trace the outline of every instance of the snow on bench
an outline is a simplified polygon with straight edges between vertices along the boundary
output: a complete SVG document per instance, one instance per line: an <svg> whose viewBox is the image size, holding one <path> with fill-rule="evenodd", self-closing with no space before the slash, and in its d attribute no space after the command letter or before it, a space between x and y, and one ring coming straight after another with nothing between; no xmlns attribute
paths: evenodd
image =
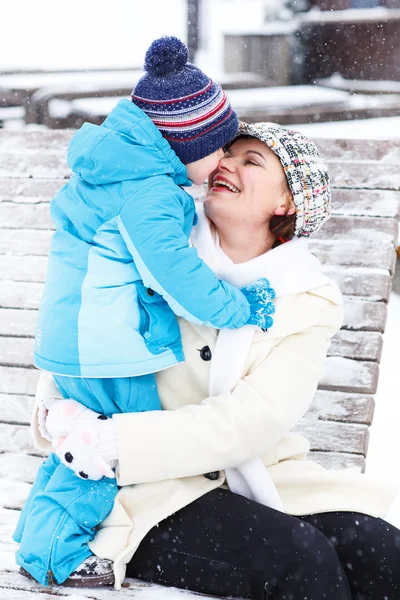
<svg viewBox="0 0 400 600"><path fill-rule="evenodd" d="M345 296L345 316L343 328L335 337L329 350L325 372L310 410L297 428L310 440L313 459L330 468L354 467L364 470L368 444L368 428L372 421L387 310L394 268L400 210L400 141L319 140L318 145L330 168L333 186L333 216L310 243L312 251L322 260L325 272L339 284ZM29 428L30 415L39 372L32 365L33 339L37 312L43 287L52 228L49 212L49 201L70 176L65 157L72 131L0 131L0 475L2 482L0 489L0 550L0 584L5 598L34 598L41 589L16 574L11 552L16 548L10 537L17 515L27 496L37 468L43 457L32 445ZM142 600L155 597L154 588L131 581L125 591L126 595ZM186 592L174 592L174 597L162 589L162 598L190 598ZM112 592L92 590L87 596L107 599ZM190 188L198 197L204 193L204 188ZM47 598L48 593L42 592L41 599ZM65 591L56 590L61 597Z"/></svg>

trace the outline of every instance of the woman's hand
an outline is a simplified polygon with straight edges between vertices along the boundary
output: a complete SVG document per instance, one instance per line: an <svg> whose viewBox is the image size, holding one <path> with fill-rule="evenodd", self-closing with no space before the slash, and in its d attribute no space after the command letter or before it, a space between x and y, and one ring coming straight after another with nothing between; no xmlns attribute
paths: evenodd
<svg viewBox="0 0 400 600"><path fill-rule="evenodd" d="M104 477L115 478L114 469L118 458L118 451L115 428L112 419L91 410L74 400L68 399L46 398L40 403L38 419L40 432L51 442L55 452L63 464L74 471L77 476L83 479L99 480Z"/></svg>
<svg viewBox="0 0 400 600"><path fill-rule="evenodd" d="M274 289L270 286L269 281L265 278L261 278L240 289L250 304L250 316L247 322L247 324L256 326L264 330L269 329L273 324L273 320L271 316L276 310L272 301L276 296Z"/></svg>

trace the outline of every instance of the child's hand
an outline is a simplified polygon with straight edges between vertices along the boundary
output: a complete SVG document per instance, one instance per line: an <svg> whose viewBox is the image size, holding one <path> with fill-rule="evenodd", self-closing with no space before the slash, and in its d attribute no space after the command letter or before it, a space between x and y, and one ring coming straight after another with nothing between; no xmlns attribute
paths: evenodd
<svg viewBox="0 0 400 600"><path fill-rule="evenodd" d="M275 312L275 308L272 302L276 295L268 280L264 278L261 278L245 286L241 290L250 304L250 316L247 322L247 324L256 326L264 330L269 329L273 324L273 320L271 316Z"/></svg>
<svg viewBox="0 0 400 600"><path fill-rule="evenodd" d="M91 418L93 411L92 411L73 399L66 399L50 397L43 399L39 405L38 412L38 424L41 435L48 440L52 442L54 438L66 437L71 431L77 420L81 420L87 418Z"/></svg>

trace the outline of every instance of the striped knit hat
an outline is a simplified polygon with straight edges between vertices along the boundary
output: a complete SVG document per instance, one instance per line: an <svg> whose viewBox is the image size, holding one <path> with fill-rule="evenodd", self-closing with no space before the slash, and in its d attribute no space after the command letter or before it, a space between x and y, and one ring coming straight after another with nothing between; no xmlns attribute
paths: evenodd
<svg viewBox="0 0 400 600"><path fill-rule="evenodd" d="M153 42L146 53L144 67L146 74L140 79L131 96L132 102L145 112L153 122L184 164L192 163L211 154L225 145L235 136L238 126L237 117L221 87L210 79L198 68L188 62L188 49L177 37L163 37Z"/></svg>
<svg viewBox="0 0 400 600"><path fill-rule="evenodd" d="M264 123L248 124L240 122L237 136L246 135L256 138L265 143L278 157L284 170L296 209L296 218L294 235L308 237L314 234L324 223L329 218L331 211L331 194L329 184L329 175L314 143L301 133L281 126L274 123Z"/></svg>

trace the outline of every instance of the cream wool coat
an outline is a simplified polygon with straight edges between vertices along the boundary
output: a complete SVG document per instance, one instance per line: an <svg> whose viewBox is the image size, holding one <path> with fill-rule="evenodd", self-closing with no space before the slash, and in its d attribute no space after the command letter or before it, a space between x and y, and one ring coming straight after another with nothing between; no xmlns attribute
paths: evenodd
<svg viewBox="0 0 400 600"><path fill-rule="evenodd" d="M120 453L118 480L122 488L117 496L113 510L102 525L90 546L95 555L113 560L117 590L123 581L127 564L143 538L154 525L204 494L224 484L225 479L223 469L257 456L261 457L278 490L286 512L295 515L332 511L356 511L375 516L384 515L393 499L394 490L353 471L328 471L305 457L309 449L308 440L290 431L308 409L322 373L324 360L332 337L340 328L342 321L342 301L340 292L334 284L277 299L273 326L267 333L257 332L250 349L241 380L232 393L217 397L207 397L210 363L201 359L199 350L207 345L213 352L218 331L181 320L180 324L186 362L157 374L157 381L164 411L118 415L114 416ZM43 373L38 386L37 401L46 396L60 395L50 375ZM34 436L40 448L51 450L49 443L41 437L36 424L38 415L34 411L33 422ZM212 482L202 474L220 470L220 477Z"/></svg>

